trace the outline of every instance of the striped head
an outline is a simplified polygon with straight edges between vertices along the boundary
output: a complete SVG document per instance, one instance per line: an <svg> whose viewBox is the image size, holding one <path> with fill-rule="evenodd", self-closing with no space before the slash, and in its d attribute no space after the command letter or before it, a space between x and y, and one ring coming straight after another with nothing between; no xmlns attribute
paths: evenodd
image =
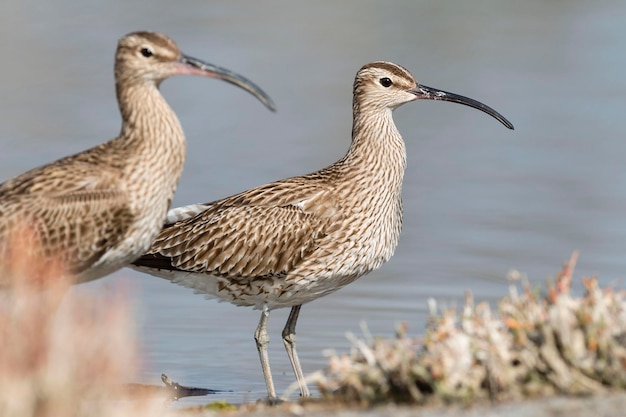
<svg viewBox="0 0 626 417"><path fill-rule="evenodd" d="M430 87L417 83L411 73L403 67L389 62L380 61L367 64L358 71L354 84L354 90L353 107L355 114L364 110L372 110L376 111L387 110L393 110L405 103L417 100L436 100L453 102L469 106L485 112L498 120L508 128L513 130L513 125L504 117L488 106L470 98Z"/></svg>
<svg viewBox="0 0 626 417"><path fill-rule="evenodd" d="M118 89L122 85L148 83L158 85L168 77L181 74L198 75L219 79L235 85L247 91L256 97L273 112L275 105L266 93L261 90L258 86L246 78L227 69L210 64L183 54L173 40L163 34L151 32L133 32L120 39L117 48L115 66L115 73Z"/></svg>
<svg viewBox="0 0 626 417"><path fill-rule="evenodd" d="M360 69L357 74L354 83L354 105L363 108L385 109L386 108L393 110L403 104L418 99L412 91L417 87L417 83L411 73L403 67L389 62L380 61L367 64Z"/></svg>
<svg viewBox="0 0 626 417"><path fill-rule="evenodd" d="M116 52L115 73L117 78L131 78L138 77L159 82L170 76L177 74L182 69L182 65L177 65L181 62L182 53L174 41L168 37L159 33L147 32L136 32L127 35L120 39Z"/></svg>

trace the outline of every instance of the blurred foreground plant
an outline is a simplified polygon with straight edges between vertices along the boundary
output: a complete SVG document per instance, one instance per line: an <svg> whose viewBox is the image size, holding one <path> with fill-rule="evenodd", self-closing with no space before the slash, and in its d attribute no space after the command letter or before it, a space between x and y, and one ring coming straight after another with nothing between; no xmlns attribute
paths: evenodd
<svg viewBox="0 0 626 417"><path fill-rule="evenodd" d="M11 240L9 256L3 259L0 271L0 416L40 417L103 416L134 416L162 414L163 401L152 399L124 399L123 384L134 378L139 364L132 310L126 293L118 289L96 294L72 287L72 279L52 257L34 259L26 255L30 251L24 246L36 244L30 234L25 232Z"/></svg>

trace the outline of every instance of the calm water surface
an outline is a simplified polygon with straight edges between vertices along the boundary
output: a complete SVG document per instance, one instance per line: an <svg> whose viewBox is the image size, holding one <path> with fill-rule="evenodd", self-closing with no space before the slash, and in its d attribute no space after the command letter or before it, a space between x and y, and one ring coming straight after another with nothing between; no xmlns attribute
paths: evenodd
<svg viewBox="0 0 626 417"><path fill-rule="evenodd" d="M552 275L575 248L582 251L577 274L598 274L604 284L619 282L626 271L626 166L626 51L626 2L540 1L513 2L371 1L264 2L228 1L59 1L6 0L0 5L2 73L0 88L0 179L4 180L33 167L116 136L120 123L114 96L112 62L117 38L137 29L159 30L172 36L186 53L240 72L261 85L275 100L280 111L273 115L244 92L213 80L181 77L166 81L161 88L180 118L188 137L189 155L174 205L213 200L269 181L318 169L340 158L348 148L351 123L351 84L358 67L375 60L390 60L406 66L424 84L476 98L497 109L516 125L514 133L479 111L447 103L422 102L404 105L394 117L407 143L408 163L404 186L405 220L401 243L390 263L337 293L304 306L298 326L298 347L306 374L324 367L323 349L349 350L346 331L359 333L362 320L375 335L392 336L395 324L407 320L413 333L423 332L428 296L450 305L460 305L465 289L471 289L477 299L492 301L506 293L506 271L516 267L537 283ZM129 285L135 295L145 361L142 382L158 384L161 371L180 383L235 391L216 398L232 401L256 400L266 394L253 338L260 312L211 301L160 279L124 270L111 277L78 287L77 291ZM281 393L294 379L279 336L289 311L276 310L270 317L270 354L277 388ZM181 404L192 404L199 399L184 399Z"/></svg>

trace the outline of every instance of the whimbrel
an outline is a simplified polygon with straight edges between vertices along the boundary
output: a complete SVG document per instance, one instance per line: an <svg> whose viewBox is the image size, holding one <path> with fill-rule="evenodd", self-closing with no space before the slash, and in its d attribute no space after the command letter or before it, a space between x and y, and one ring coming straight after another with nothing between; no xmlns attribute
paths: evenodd
<svg viewBox="0 0 626 417"><path fill-rule="evenodd" d="M513 125L493 109L475 100L418 84L407 69L388 62L373 62L358 70L354 84L352 142L347 154L337 162L317 172L274 182L217 201L178 208L170 211L164 228L147 254L133 262L134 268L191 288L210 297L216 297L239 306L252 306L263 311L255 336L269 398L276 398L267 352L268 338L266 327L270 309L291 307L291 312L282 333L283 341L303 397L309 395L296 351L295 328L301 305L338 290L363 275L378 268L391 257L398 242L402 221L401 189L406 160L405 144L392 119L392 111L404 103L419 100L438 100L455 102L476 108L494 117L511 130Z"/></svg>
<svg viewBox="0 0 626 417"><path fill-rule="evenodd" d="M200 75L224 80L250 92L269 108L275 110L272 101L260 88L242 76L183 54L172 40L162 34L147 32L135 32L120 38L115 58L116 93L122 118L121 133L117 138L85 151L28 171L0 185L0 260L11 250L11 239L28 228L38 243L30 256L58 256L65 271L74 274L77 282L93 280L121 268L148 250L161 229L182 171L186 152L185 136L178 119L158 90L160 83L168 77L178 74ZM18 253L13 256L27 255Z"/></svg>

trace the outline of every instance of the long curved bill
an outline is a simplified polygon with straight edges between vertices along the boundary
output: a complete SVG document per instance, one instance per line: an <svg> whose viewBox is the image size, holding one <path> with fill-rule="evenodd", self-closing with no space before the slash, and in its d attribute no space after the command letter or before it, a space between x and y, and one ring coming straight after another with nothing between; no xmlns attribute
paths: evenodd
<svg viewBox="0 0 626 417"><path fill-rule="evenodd" d="M201 75L219 79L228 82L241 88L247 91L253 95L258 99L268 108L272 111L276 110L273 100L259 87L254 83L246 78L236 73L225 68L220 67L186 55L181 55L180 62L186 67L185 72L192 74Z"/></svg>
<svg viewBox="0 0 626 417"><path fill-rule="evenodd" d="M423 85L419 85L414 89L409 91L417 96L417 99L434 100L439 100L457 103L469 106L482 111L490 115L499 121L509 129L513 130L514 126L502 115L490 107L480 102L470 98Z"/></svg>

